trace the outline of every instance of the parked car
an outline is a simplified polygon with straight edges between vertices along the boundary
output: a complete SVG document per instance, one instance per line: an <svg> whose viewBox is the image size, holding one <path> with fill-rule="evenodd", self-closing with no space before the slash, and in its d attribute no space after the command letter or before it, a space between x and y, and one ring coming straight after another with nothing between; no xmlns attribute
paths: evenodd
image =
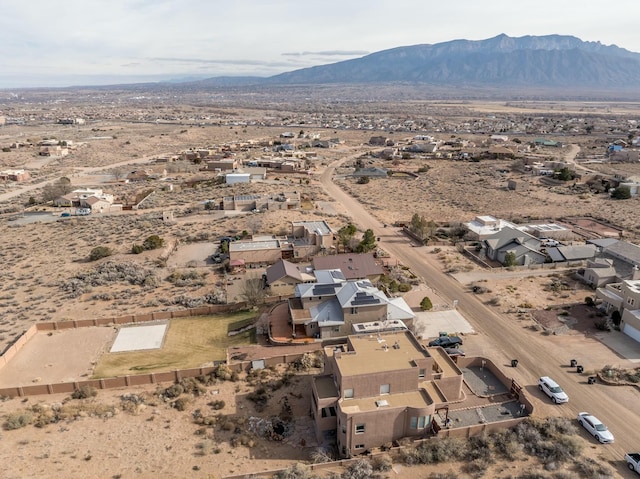
<svg viewBox="0 0 640 479"><path fill-rule="evenodd" d="M456 348L464 343L461 338L456 336L441 336L433 340L428 343L429 346L440 346L444 348Z"/></svg>
<svg viewBox="0 0 640 479"><path fill-rule="evenodd" d="M614 443L614 436L601 421L594 416L587 412L580 412L577 417L578 423L582 426L601 443Z"/></svg>
<svg viewBox="0 0 640 479"><path fill-rule="evenodd" d="M629 469L636 472L640 475L640 453L628 453L625 455L625 459L627 463Z"/></svg>
<svg viewBox="0 0 640 479"><path fill-rule="evenodd" d="M540 390L550 397L553 402L557 404L561 403L565 403L569 400L568 396L556 382L548 376L544 376L539 378L538 382L538 386Z"/></svg>

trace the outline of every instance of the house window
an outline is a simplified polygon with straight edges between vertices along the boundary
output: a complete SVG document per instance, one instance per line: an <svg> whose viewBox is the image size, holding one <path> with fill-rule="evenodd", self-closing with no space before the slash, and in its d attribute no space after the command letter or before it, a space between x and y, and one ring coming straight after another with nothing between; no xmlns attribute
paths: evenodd
<svg viewBox="0 0 640 479"><path fill-rule="evenodd" d="M426 369L419 369L419 378L425 378L426 373Z"/></svg>
<svg viewBox="0 0 640 479"><path fill-rule="evenodd" d="M345 430L347 429L346 426L347 425L342 425L342 433L345 434L346 434L347 431Z"/></svg>
<svg viewBox="0 0 640 479"><path fill-rule="evenodd" d="M380 386L380 395L386 395L390 393L390 384L384 384Z"/></svg>
<svg viewBox="0 0 640 479"><path fill-rule="evenodd" d="M352 315L356 315L358 312L357 308L356 307L352 307L351 309L351 313Z"/></svg>
<svg viewBox="0 0 640 479"><path fill-rule="evenodd" d="M411 417L410 422L410 428L413 429L424 429L427 423L427 416L422 416L418 417Z"/></svg>
<svg viewBox="0 0 640 479"><path fill-rule="evenodd" d="M635 301L635 299L633 298L627 298L627 303L632 306L634 305Z"/></svg>
<svg viewBox="0 0 640 479"><path fill-rule="evenodd" d="M355 429L355 434L364 434L366 429L366 425L364 424L356 424Z"/></svg>
<svg viewBox="0 0 640 479"><path fill-rule="evenodd" d="M344 390L344 397L345 399L354 397L354 392L353 388L348 388Z"/></svg>
<svg viewBox="0 0 640 479"><path fill-rule="evenodd" d="M365 445L363 444L358 444L354 446L356 450L361 450L365 448Z"/></svg>
<svg viewBox="0 0 640 479"><path fill-rule="evenodd" d="M340 328L339 326L335 326L333 329L333 332L340 332Z"/></svg>

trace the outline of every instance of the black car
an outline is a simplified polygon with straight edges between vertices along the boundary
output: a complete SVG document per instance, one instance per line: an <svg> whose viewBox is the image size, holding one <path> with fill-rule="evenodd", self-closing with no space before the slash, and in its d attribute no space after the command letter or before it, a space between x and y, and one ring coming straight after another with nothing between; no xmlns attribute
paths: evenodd
<svg viewBox="0 0 640 479"><path fill-rule="evenodd" d="M464 343L461 338L456 336L441 336L436 339L429 342L428 345L431 346L440 346L444 348L456 348Z"/></svg>

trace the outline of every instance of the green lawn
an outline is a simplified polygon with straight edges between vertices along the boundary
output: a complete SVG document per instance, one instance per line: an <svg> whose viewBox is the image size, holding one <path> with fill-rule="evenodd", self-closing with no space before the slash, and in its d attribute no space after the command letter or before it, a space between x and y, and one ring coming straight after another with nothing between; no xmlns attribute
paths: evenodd
<svg viewBox="0 0 640 479"><path fill-rule="evenodd" d="M93 378L102 378L192 368L217 360L226 360L226 348L238 345L252 344L256 342L254 329L229 337L227 332L239 325L246 325L249 319L257 317L255 311L242 311L237 313L189 318L172 319L169 323L162 348L157 350L110 353L105 353L100 359L94 371Z"/></svg>

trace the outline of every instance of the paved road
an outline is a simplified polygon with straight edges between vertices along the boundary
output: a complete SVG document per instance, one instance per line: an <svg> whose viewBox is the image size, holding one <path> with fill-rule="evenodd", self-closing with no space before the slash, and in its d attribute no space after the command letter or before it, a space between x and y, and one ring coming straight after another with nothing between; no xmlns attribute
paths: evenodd
<svg viewBox="0 0 640 479"><path fill-rule="evenodd" d="M347 194L332 181L334 168L353 157L348 157L331 164L319 178L326 191L350 213L355 224L365 229L370 227L380 239L381 246L402 263L408 266L451 305L453 300L458 300L458 309L480 334L478 338L468 338L465 345L467 353L485 356L506 367L506 373L516 379L537 399L536 412L540 415L560 415L575 419L579 411L588 411L600 418L616 436L616 443L608 446L599 446L583 432L580 433L596 447L601 448L602 456L624 477L634 477L625 467L623 460L625 452L640 449L640 415L637 408L640 392L635 388L586 384L586 377L576 374L574 368L568 368L570 360L577 357L587 370L596 370L608 364L624 367L633 367L632 363L617 356L609 349L595 339L586 337L544 336L523 326L516 318L504 315L482 303L477 297L466 292L465 286L442 272L433 255L427 254L426 248L416 248L395 229L386 228L355 199ZM543 375L550 375L560 383L571 398L569 403L561 406L554 406L541 395L536 386L537 378ZM518 368L510 368L510 359L519 359ZM376 187L373 181L368 187Z"/></svg>

